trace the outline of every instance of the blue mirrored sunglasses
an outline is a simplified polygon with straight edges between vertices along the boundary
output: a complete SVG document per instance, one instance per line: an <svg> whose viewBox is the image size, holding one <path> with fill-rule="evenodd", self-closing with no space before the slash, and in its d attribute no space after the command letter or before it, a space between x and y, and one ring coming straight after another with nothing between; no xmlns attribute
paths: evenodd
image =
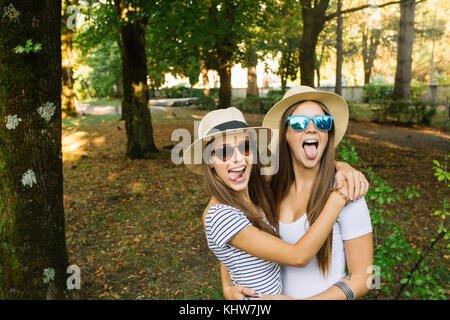
<svg viewBox="0 0 450 320"><path fill-rule="evenodd" d="M312 120L317 129L323 131L329 131L332 127L333 121L333 117L329 115L321 115L313 117L309 117L300 115L295 115L287 118L286 123L290 122L290 127L295 131L301 131L305 130L308 126L310 120Z"/></svg>

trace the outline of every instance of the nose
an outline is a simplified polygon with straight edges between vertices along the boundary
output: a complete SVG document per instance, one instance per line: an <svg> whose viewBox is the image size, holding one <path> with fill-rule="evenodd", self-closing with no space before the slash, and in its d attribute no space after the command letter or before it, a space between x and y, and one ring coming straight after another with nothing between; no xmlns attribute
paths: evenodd
<svg viewBox="0 0 450 320"><path fill-rule="evenodd" d="M242 161L243 159L244 161L244 156L239 150L237 145L234 146L233 158L233 162L238 163Z"/></svg>
<svg viewBox="0 0 450 320"><path fill-rule="evenodd" d="M311 118L308 123L308 125L306 129L305 128L305 132L317 132L318 130L315 125L313 120Z"/></svg>

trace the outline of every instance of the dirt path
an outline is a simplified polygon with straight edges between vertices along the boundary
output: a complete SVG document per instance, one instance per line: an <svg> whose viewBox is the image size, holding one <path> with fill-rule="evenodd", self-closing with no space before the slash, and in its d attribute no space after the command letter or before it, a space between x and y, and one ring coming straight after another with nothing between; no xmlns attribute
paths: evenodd
<svg viewBox="0 0 450 320"><path fill-rule="evenodd" d="M351 121L346 134L349 138L363 140L372 139L380 142L382 141L386 146L395 147L403 149L414 149L418 151L428 150L438 152L449 153L450 149L450 134L448 133L433 129L426 129L406 128L389 125L366 122L359 122Z"/></svg>

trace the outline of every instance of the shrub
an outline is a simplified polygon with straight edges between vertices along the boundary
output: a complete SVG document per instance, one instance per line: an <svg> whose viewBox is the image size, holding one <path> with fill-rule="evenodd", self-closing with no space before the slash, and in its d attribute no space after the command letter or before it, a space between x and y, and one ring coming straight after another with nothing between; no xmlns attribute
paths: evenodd
<svg viewBox="0 0 450 320"><path fill-rule="evenodd" d="M243 112L250 113L258 113L262 114L267 113L274 103L272 98L266 97L268 98L262 97L249 97L243 98L236 99L235 98L231 105L239 109Z"/></svg>
<svg viewBox="0 0 450 320"><path fill-rule="evenodd" d="M417 124L421 124L429 126L431 123L432 117L436 114L437 104L429 103L422 101L410 101L410 102L399 100L386 100L384 104L371 107L374 114L374 120L380 122L392 121L398 123Z"/></svg>
<svg viewBox="0 0 450 320"><path fill-rule="evenodd" d="M283 94L281 90L273 89L271 90L269 90L267 94L267 98L271 98L274 101L279 101L283 98ZM288 89L290 88L286 88L286 92Z"/></svg>
<svg viewBox="0 0 450 320"><path fill-rule="evenodd" d="M212 96L203 96L198 98L196 104L198 104L199 108L199 109L206 110L213 110L217 108L215 100Z"/></svg>
<svg viewBox="0 0 450 320"><path fill-rule="evenodd" d="M391 100L392 99L393 89L394 89L393 85L377 84L365 84L363 90L363 97L364 101L369 103L372 104L383 104L387 101Z"/></svg>
<svg viewBox="0 0 450 320"><path fill-rule="evenodd" d="M444 266L435 266L433 271L429 266L433 264L429 256L430 248L435 246L437 239L431 239L431 246L425 250L412 248L404 235L404 230L394 222L388 220L385 216L395 214L386 205L405 198L411 200L419 195L414 186L408 186L403 190L394 191L383 179L375 175L371 167L366 167L363 161L358 156L349 139L343 139L338 148L338 154L342 160L353 165L361 163L364 167L361 171L365 174L371 185L365 197L369 207L373 229L374 247L374 265L379 267L382 282L380 294L385 298L398 299L403 296L416 299L440 299L447 300L446 292L442 285L448 278L448 269ZM439 181L448 180L450 176L446 169L435 160L433 169ZM448 240L448 232L443 223L440 224L438 232L441 238ZM448 214L447 207L444 202L443 210L434 212L434 216L440 216L443 221ZM411 291L405 290L407 288Z"/></svg>

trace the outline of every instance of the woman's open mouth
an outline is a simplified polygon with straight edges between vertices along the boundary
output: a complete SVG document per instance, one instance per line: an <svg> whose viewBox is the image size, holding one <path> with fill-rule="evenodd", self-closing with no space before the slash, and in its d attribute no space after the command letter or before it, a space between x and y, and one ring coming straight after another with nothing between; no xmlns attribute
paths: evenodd
<svg viewBox="0 0 450 320"><path fill-rule="evenodd" d="M303 142L302 147L304 150L306 156L309 160L313 160L317 157L318 153L318 149L319 143L317 139L308 139Z"/></svg>
<svg viewBox="0 0 450 320"><path fill-rule="evenodd" d="M246 168L247 167L243 165L243 166L236 167L229 170L228 173L228 179L235 182L240 182L244 180L245 178Z"/></svg>

